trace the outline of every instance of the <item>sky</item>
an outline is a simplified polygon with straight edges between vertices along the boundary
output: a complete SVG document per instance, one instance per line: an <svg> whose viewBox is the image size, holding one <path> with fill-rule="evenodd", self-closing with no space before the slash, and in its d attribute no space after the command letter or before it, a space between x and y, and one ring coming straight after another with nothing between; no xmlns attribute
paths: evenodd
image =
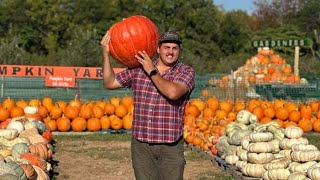
<svg viewBox="0 0 320 180"><path fill-rule="evenodd" d="M222 5L225 10L228 11L232 10L236 10L240 9L241 10L247 11L248 14L252 14L252 13L254 6L253 4L253 0L214 0L214 4L217 5Z"/></svg>

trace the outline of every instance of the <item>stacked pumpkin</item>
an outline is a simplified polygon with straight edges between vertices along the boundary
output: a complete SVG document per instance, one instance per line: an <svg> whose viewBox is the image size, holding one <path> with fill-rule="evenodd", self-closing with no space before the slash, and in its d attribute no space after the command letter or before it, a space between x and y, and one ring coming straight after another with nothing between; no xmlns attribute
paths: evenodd
<svg viewBox="0 0 320 180"><path fill-rule="evenodd" d="M5 123L1 123L0 134L0 179L12 178L17 179L50 179L48 174L51 169L51 165L49 162L52 156L53 148L51 144L53 137L50 131L44 123L33 118L26 117L37 113L38 109L32 106L26 106L24 109L25 116L14 117L5 121Z"/></svg>
<svg viewBox="0 0 320 180"><path fill-rule="evenodd" d="M316 132L320 132L320 115L319 102L315 100L307 103L303 103L299 104L294 102L289 102L280 99L270 102L272 101L252 99L247 103L240 101L233 103L229 101L220 101L216 98L212 97L205 100L199 99L193 99L186 105L184 121L184 136L186 143L192 144L201 148L205 151L211 151L212 155L217 155L217 139L226 134L228 135L229 131L227 127L232 126L236 126L233 128L243 129L242 135L246 132L248 133L247 128L244 124L234 123L237 116L246 112L253 115L251 121L262 124L268 124L269 122L276 123L280 128L295 127L300 127L304 132L308 132L312 131ZM241 132L236 132L229 138L228 142L240 143L233 138L242 137L237 133Z"/></svg>
<svg viewBox="0 0 320 180"><path fill-rule="evenodd" d="M209 78L209 84L215 84L222 88L227 88L233 86L233 76L236 80L237 86L243 87L247 87L252 84L261 83L270 83L293 84L306 83L306 80L298 75L294 75L291 65L286 63L286 61L277 54L274 53L274 51L268 48L262 48L264 49L259 49L257 54L247 60L245 65L240 67L232 74L221 77L221 79L217 79Z"/></svg>
<svg viewBox="0 0 320 180"><path fill-rule="evenodd" d="M90 101L82 102L77 99L72 100L68 102L61 100L54 102L52 98L48 97L45 97L40 100L38 99L33 99L29 101L19 100L16 102L12 99L9 98L5 100L0 108L0 123L14 117L24 116L28 118L32 118L44 122L49 127L50 131L58 131L62 132L73 131L77 132L88 131L96 131L112 129L116 130L123 129L130 130L132 126L133 114L133 97L129 96L126 96L122 98L115 96L108 101L103 100L97 101ZM36 107L39 111L34 114L25 114L22 109L27 106Z"/></svg>
<svg viewBox="0 0 320 180"><path fill-rule="evenodd" d="M285 129L281 128L277 122L270 122L263 124L257 123L257 117L248 111L243 110L238 113L236 122L230 123L227 125L225 135L219 138L217 145L218 155L226 161L227 163L235 165L244 175L252 177L261 178L266 180L277 179L298 179L319 179L320 165L320 152L317 147L309 143L307 139L303 137L303 130L299 127L290 126Z"/></svg>

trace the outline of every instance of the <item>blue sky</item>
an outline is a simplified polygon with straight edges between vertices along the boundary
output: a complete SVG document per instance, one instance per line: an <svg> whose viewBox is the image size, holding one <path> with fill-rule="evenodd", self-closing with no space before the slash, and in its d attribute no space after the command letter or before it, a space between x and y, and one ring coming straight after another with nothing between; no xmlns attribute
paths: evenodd
<svg viewBox="0 0 320 180"><path fill-rule="evenodd" d="M253 4L253 0L214 0L214 4L217 5L222 5L223 7L226 11L233 10L238 10L238 9L242 10L247 11L248 14L251 14L253 10L254 6Z"/></svg>

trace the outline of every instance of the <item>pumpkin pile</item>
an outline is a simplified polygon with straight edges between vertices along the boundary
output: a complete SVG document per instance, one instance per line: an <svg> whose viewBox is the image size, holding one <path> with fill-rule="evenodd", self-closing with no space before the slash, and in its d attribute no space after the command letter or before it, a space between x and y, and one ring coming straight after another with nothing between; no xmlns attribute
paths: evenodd
<svg viewBox="0 0 320 180"><path fill-rule="evenodd" d="M184 130L184 137L186 142L198 147L205 151L209 152L213 155L219 156L228 163L237 167L245 176L255 177L265 179L293 179L297 176L313 179L320 179L316 173L320 170L320 151L313 145L309 144L308 140L302 136L303 133L312 131L319 132L320 113L318 101L298 104L292 102L288 102L279 99L273 102L262 100L252 100L247 103L241 102L232 103L227 101L220 101L213 97L204 101L200 99L192 99L186 107Z"/></svg>
<svg viewBox="0 0 320 180"><path fill-rule="evenodd" d="M281 58L280 55L274 53L274 51L268 48L264 48L258 50L257 54L253 56L246 61L246 64L240 67L232 74L221 77L221 79L214 80L213 78L209 78L209 84L215 84L219 87L224 88L232 87L234 77L236 81L238 87L248 87L253 84L261 83L284 84L293 84L291 85L302 83L306 83L306 80L298 75L293 75L293 70L290 64L287 64L285 59Z"/></svg>
<svg viewBox="0 0 320 180"><path fill-rule="evenodd" d="M28 118L24 116L20 116L18 117L14 117L5 121L5 123L1 123L0 134L0 179L20 179L24 180L29 179L40 179L49 180L49 172L52 168L50 162L53 152L53 148L51 144L53 137L50 131L45 124L41 121L35 120L32 118ZM35 109L29 109L29 107L25 108L26 113L30 113Z"/></svg>
<svg viewBox="0 0 320 180"><path fill-rule="evenodd" d="M133 97L129 96L121 97L113 96L109 100L89 101L82 102L76 98L68 102L61 100L55 101L49 97L45 97L41 99L32 99L29 101L21 100L15 101L9 98L4 100L0 107L0 125L13 118L22 116L43 122L49 128L51 132L56 131L64 132L73 131L77 132L106 130L110 129L117 130L122 129L129 130L132 128L133 112Z"/></svg>

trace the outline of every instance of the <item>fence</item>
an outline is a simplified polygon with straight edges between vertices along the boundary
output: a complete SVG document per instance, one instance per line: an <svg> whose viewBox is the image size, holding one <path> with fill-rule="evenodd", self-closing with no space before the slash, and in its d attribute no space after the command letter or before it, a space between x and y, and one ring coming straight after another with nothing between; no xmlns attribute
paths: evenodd
<svg viewBox="0 0 320 180"><path fill-rule="evenodd" d="M222 86L213 80L221 79L226 74L206 74L208 75L196 76L195 89L191 95L191 98L200 98L198 97L206 98L210 96L215 96L222 100L234 100L232 101L240 100L247 101L252 98L256 98L272 100L277 98L286 99L294 101L307 101L310 99L320 99L320 80L316 77L308 76L308 83L304 84L288 85L290 84L273 84L259 83L248 86L242 86L235 81L229 81L227 86ZM107 90L103 88L103 84L101 79L76 79L76 88L65 88L45 87L45 78L1 76L0 81L0 102L9 97L16 100L22 99L27 100L38 98L39 99L49 96L56 100L64 100L68 101L77 97L82 100L92 100L109 99L110 97L117 96L121 97L132 94L131 89L123 88L115 90Z"/></svg>

